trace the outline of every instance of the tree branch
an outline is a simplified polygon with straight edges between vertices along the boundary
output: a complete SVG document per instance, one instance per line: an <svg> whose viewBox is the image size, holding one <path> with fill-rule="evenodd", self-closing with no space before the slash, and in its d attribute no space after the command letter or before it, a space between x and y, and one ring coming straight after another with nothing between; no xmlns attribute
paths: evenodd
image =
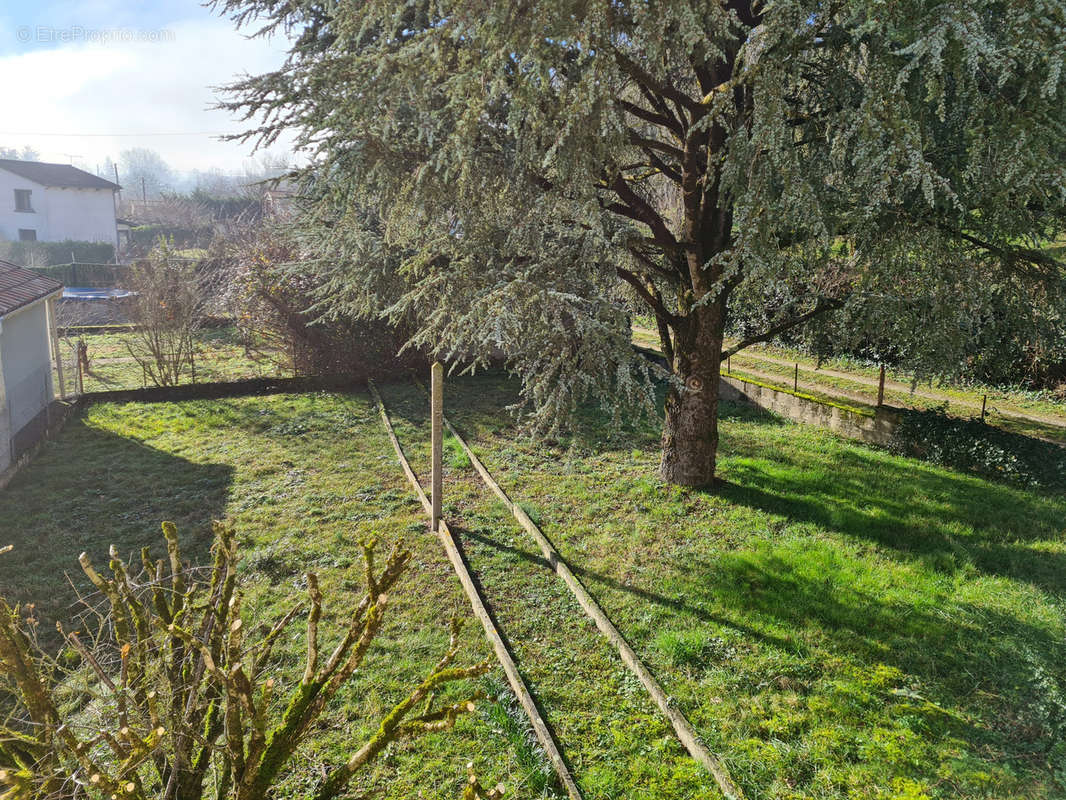
<svg viewBox="0 0 1066 800"><path fill-rule="evenodd" d="M844 304L843 298L818 302L814 309L773 326L763 333L743 340L732 347L722 351L721 358L725 359L754 344L765 342L782 333L807 322L812 319L829 311L841 308Z"/></svg>
<svg viewBox="0 0 1066 800"><path fill-rule="evenodd" d="M644 121L657 126L665 128L675 134L680 141L684 139L684 128L673 116L669 116L648 110L628 101L619 99L617 102L622 109Z"/></svg>
<svg viewBox="0 0 1066 800"><path fill-rule="evenodd" d="M676 247L678 243L662 218L649 203L637 194L628 184L623 177L619 175L609 184L609 188L613 191L622 199L623 203L613 203L606 205L607 209L648 225L652 232L656 242L663 246Z"/></svg>
<svg viewBox="0 0 1066 800"><path fill-rule="evenodd" d="M1047 253L1029 248L1003 246L982 240L973 235L953 228L944 223L936 222L936 228L952 236L963 240L998 257L1009 266L1022 262L1038 267L1045 267L1047 271L1038 271L1037 277L1051 278L1053 273L1061 273L1063 266L1062 262Z"/></svg>
<svg viewBox="0 0 1066 800"><path fill-rule="evenodd" d="M648 288L638 275L621 267L616 267L616 273L634 288L640 296L652 309L658 318L661 318L671 325L676 324L678 320L663 304L658 292Z"/></svg>
<svg viewBox="0 0 1066 800"><path fill-rule="evenodd" d="M615 48L613 52L616 61L624 73L655 94L669 99L690 110L696 110L698 102L671 86L660 81L623 53Z"/></svg>

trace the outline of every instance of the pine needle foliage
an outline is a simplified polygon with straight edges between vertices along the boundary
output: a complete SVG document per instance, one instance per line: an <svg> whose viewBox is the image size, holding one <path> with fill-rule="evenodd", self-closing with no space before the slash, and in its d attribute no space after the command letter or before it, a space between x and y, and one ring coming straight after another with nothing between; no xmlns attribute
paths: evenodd
<svg viewBox="0 0 1066 800"><path fill-rule="evenodd" d="M1061 233L1066 215L1066 0L947 0L835 0L473 3L468 0L383 0L338 4L304 0L216 0L213 6L249 31L290 35L290 53L282 68L236 82L225 107L248 115L248 137L266 145L290 129L306 152L310 224L325 253L323 300L336 308L416 317L414 342L463 354L505 350L541 420L553 426L584 397L618 406L642 398L645 373L628 350L627 310L636 304L654 315L674 380L667 400L661 471L672 482L704 485L713 478L721 354L804 327L821 325L837 343L886 341L922 375L951 373L1008 331L1023 338L1054 337L1063 331L1063 265L1042 248ZM726 349L723 336L732 321L743 333L740 344ZM379 223L361 224L368 208Z"/></svg>

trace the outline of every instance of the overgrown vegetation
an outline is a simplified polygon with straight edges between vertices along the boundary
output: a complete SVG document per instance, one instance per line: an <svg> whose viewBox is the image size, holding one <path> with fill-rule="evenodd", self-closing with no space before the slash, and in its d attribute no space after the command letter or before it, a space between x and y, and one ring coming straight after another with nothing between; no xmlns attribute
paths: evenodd
<svg viewBox="0 0 1066 800"><path fill-rule="evenodd" d="M396 325L368 314L336 313L322 307L322 279L307 268L308 252L289 226L266 224L255 228L236 226L231 228L226 238L216 242L228 281L228 304L237 321L238 328L248 340L261 340L274 351L290 355L293 370L297 375L365 377L387 375L426 363L418 352L409 350L400 354L406 340Z"/></svg>
<svg viewBox="0 0 1066 800"><path fill-rule="evenodd" d="M1066 490L1066 447L1005 431L988 425L977 419L964 419L948 416L945 404L926 411L904 409L900 411L901 420L895 431L894 451L923 458L936 463L996 479L1003 479L1022 484L1061 491Z"/></svg>

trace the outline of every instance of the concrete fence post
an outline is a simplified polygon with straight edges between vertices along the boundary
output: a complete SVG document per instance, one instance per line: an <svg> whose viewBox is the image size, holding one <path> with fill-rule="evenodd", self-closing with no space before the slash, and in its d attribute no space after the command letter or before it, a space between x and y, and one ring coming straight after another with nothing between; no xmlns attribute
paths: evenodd
<svg viewBox="0 0 1066 800"><path fill-rule="evenodd" d="M432 470L431 495L431 529L436 533L439 529L439 524L441 517L442 475L442 439L443 417L443 366L438 362L434 362L431 368L431 433L432 447L431 466Z"/></svg>

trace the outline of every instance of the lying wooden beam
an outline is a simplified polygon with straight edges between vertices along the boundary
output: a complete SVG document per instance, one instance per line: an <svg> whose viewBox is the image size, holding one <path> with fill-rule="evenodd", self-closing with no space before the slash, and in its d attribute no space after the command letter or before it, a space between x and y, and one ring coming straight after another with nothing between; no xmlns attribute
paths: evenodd
<svg viewBox="0 0 1066 800"><path fill-rule="evenodd" d="M437 533L468 598L475 616L480 621L511 686L526 714L537 738L552 764L559 779L572 800L584 799L568 767L548 726L541 716L532 696L491 616L462 556L455 543L454 538L445 520L440 518ZM383 401L374 383L369 381L369 389L377 404L384 426L405 474L427 514L432 518L433 504L425 492L404 453L393 428Z"/></svg>
<svg viewBox="0 0 1066 800"><path fill-rule="evenodd" d="M731 800L743 800L744 794L732 779L724 762L704 746L692 725L678 709L624 637L575 575L548 539L521 507L513 502L447 418L443 416L444 425L460 445L487 486L507 507L518 522L535 540L550 567L566 584L579 603L601 632L617 649L622 660L643 685L649 695L672 726L678 738L689 754L713 776L723 794ZM425 387L416 381L425 392Z"/></svg>

